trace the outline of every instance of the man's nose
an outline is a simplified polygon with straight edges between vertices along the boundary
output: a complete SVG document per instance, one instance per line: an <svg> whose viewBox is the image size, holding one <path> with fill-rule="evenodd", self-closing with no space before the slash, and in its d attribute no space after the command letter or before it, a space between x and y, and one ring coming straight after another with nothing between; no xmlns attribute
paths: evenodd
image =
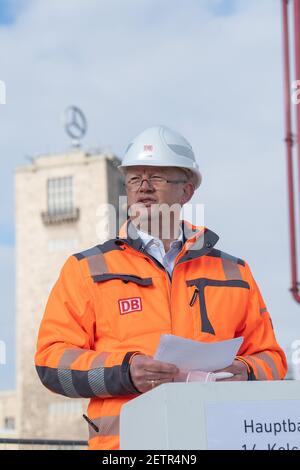
<svg viewBox="0 0 300 470"><path fill-rule="evenodd" d="M139 190L142 191L153 191L154 189L154 188L149 179L143 178Z"/></svg>

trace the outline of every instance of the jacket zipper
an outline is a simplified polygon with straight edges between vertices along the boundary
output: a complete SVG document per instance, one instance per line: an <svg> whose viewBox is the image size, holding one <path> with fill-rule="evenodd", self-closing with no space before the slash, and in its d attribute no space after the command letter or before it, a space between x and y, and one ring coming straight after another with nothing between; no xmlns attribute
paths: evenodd
<svg viewBox="0 0 300 470"><path fill-rule="evenodd" d="M192 297L189 304L191 306L193 306L196 300L198 293L199 295L199 290L196 286L195 289L193 293Z"/></svg>

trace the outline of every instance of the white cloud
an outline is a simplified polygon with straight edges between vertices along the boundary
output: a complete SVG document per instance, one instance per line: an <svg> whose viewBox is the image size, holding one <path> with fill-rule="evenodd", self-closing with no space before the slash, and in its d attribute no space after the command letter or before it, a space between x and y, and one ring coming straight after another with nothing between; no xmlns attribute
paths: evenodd
<svg viewBox="0 0 300 470"><path fill-rule="evenodd" d="M88 116L89 128L86 145L109 144L120 155L130 139L148 125L163 123L181 131L191 142L198 155L204 177L203 184L195 200L206 202L206 223L220 234L220 248L248 260L270 306L279 338L286 345L300 335L300 309L288 292L289 282L288 220L283 118L281 20L280 1L267 0L236 1L232 14L228 16L212 14L218 2L205 1L113 0L52 0L48 2L33 0L11 28L0 28L0 41L2 45L1 74L7 85L7 105L0 108L1 129L0 149L3 156L0 178L0 198L1 202L0 227L11 227L13 223L12 174L15 164L26 163L23 155L63 150L70 144L60 124L60 115L68 104L78 104Z"/></svg>

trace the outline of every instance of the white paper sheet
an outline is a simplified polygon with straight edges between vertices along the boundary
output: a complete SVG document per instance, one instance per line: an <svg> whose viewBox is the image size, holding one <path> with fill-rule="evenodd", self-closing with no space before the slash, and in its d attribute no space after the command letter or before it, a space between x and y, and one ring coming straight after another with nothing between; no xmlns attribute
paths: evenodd
<svg viewBox="0 0 300 470"><path fill-rule="evenodd" d="M210 372L225 368L231 365L243 341L243 337L234 338L234 339L210 343L200 342L187 339L173 335L161 335L161 339L157 350L154 359L176 365L180 370L198 370Z"/></svg>

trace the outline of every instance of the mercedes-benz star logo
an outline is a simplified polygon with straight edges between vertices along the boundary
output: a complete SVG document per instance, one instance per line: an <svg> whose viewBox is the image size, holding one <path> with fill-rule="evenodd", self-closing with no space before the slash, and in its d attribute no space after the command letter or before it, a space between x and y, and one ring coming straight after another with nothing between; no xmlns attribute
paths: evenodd
<svg viewBox="0 0 300 470"><path fill-rule="evenodd" d="M86 133L87 129L87 122L85 117L82 111L78 107L74 106L71 106L66 109L64 117L64 126L66 131L71 138L77 141L83 138Z"/></svg>

